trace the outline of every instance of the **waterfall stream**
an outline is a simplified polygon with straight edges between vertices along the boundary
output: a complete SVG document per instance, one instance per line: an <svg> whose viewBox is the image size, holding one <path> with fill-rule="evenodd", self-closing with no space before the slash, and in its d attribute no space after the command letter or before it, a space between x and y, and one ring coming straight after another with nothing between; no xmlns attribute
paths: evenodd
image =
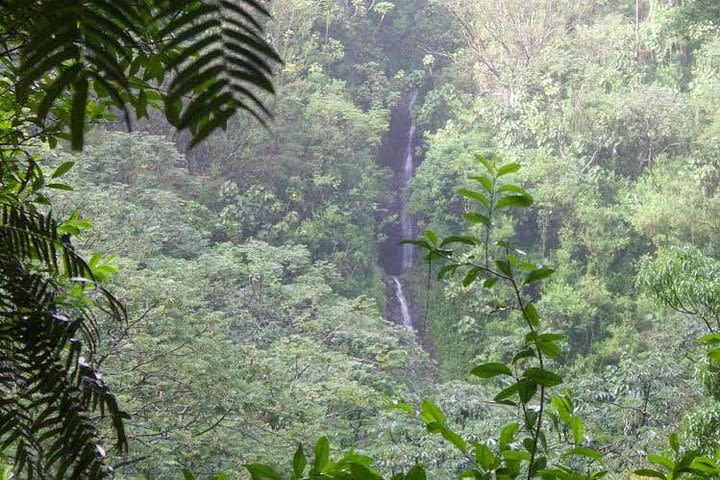
<svg viewBox="0 0 720 480"><path fill-rule="evenodd" d="M416 89L408 95L403 111L397 112L391 126L389 147L386 153L387 163L393 168L395 175L395 195L390 212L398 217L399 223L389 235L388 243L385 247L383 263L390 280L388 287L392 292L391 304L396 306L396 312L400 314L396 321L409 329L417 328L411 302L404 287L405 280L403 274L414 265L414 245L400 244L401 240L415 238L415 226L413 217L406 210L407 198L406 188L414 173L416 161L414 151L414 141L416 126L411 114L420 93Z"/></svg>

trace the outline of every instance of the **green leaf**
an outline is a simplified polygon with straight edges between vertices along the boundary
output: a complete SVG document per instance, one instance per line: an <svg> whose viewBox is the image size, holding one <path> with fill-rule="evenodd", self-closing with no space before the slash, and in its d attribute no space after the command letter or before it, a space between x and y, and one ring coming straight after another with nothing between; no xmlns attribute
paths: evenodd
<svg viewBox="0 0 720 480"><path fill-rule="evenodd" d="M565 452L562 456L563 458L567 458L571 456L580 456L596 461L602 460L602 454L598 451L592 448L579 446L580 447L575 447Z"/></svg>
<svg viewBox="0 0 720 480"><path fill-rule="evenodd" d="M572 404L569 399L565 396L554 396L551 400L551 404L559 415L562 420L565 424L570 424L574 410Z"/></svg>
<svg viewBox="0 0 720 480"><path fill-rule="evenodd" d="M520 431L520 427L518 423L513 422L503 427L498 440L499 448L502 451L506 449L508 445L512 442L516 434Z"/></svg>
<svg viewBox="0 0 720 480"><path fill-rule="evenodd" d="M427 423L431 423L436 422L442 425L445 423L445 416L441 410L433 403L428 400L423 400L421 408L421 418Z"/></svg>
<svg viewBox="0 0 720 480"><path fill-rule="evenodd" d="M56 168L54 172L52 173L51 178L56 178L61 176L66 173L74 166L75 162L71 161L68 161L64 162Z"/></svg>
<svg viewBox="0 0 720 480"><path fill-rule="evenodd" d="M656 478L664 480L668 480L666 476L660 472L654 470L648 469L638 469L633 472L634 474L635 475L643 477L647 477Z"/></svg>
<svg viewBox="0 0 720 480"><path fill-rule="evenodd" d="M196 478L192 472L189 469L185 468L183 470L183 476L184 480L196 480Z"/></svg>
<svg viewBox="0 0 720 480"><path fill-rule="evenodd" d="M519 384L517 382L513 384L502 390L494 397L494 401L500 403L504 403L504 401L510 398L518 393L519 388Z"/></svg>
<svg viewBox="0 0 720 480"><path fill-rule="evenodd" d="M350 463L350 469L353 480L381 480L380 476L376 474L366 466L362 464L356 463Z"/></svg>
<svg viewBox="0 0 720 480"><path fill-rule="evenodd" d="M475 268L470 269L467 273L462 281L462 286L467 287L472 284L476 280L479 275L483 271L482 269L478 267L473 267Z"/></svg>
<svg viewBox="0 0 720 480"><path fill-rule="evenodd" d="M443 438L451 443L463 453L467 453L467 446L465 441L460 435L448 428L444 426L440 426L438 429Z"/></svg>
<svg viewBox="0 0 720 480"><path fill-rule="evenodd" d="M539 339L536 343L541 352L551 358L557 358L561 356L562 352L561 347L554 341L544 341Z"/></svg>
<svg viewBox="0 0 720 480"><path fill-rule="evenodd" d="M298 444L298 447L293 457L293 473L295 478L301 478L307 464L306 458L304 454L302 444Z"/></svg>
<svg viewBox="0 0 720 480"><path fill-rule="evenodd" d="M517 163L509 163L502 166L498 169L497 174L498 177L509 174L514 173L520 170L521 166Z"/></svg>
<svg viewBox="0 0 720 480"><path fill-rule="evenodd" d="M648 460L652 463L662 466L670 471L674 470L675 464L671 459L667 457L655 454L648 455Z"/></svg>
<svg viewBox="0 0 720 480"><path fill-rule="evenodd" d="M495 456L491 450L487 445L480 443L474 443L474 450L476 462L486 471L490 471L496 468L499 464L499 460Z"/></svg>
<svg viewBox="0 0 720 480"><path fill-rule="evenodd" d="M426 473L423 467L419 465L415 465L408 471L403 480L426 480Z"/></svg>
<svg viewBox="0 0 720 480"><path fill-rule="evenodd" d="M499 279L496 277L492 277L487 279L483 282L483 287L486 288L491 288L496 284Z"/></svg>
<svg viewBox="0 0 720 480"><path fill-rule="evenodd" d="M406 413L411 415L414 414L414 410L411 405L408 404L403 402L391 402L388 408L393 409L397 409L401 410Z"/></svg>
<svg viewBox="0 0 720 480"><path fill-rule="evenodd" d="M533 328L537 328L539 323L539 319L537 311L533 303L529 303L524 307L523 312L524 316Z"/></svg>
<svg viewBox="0 0 720 480"><path fill-rule="evenodd" d="M528 192L524 189L518 186L510 184L506 184L508 185L502 185L502 186L498 188L498 192L502 193L503 192L511 192L516 193L523 196L530 196Z"/></svg>
<svg viewBox="0 0 720 480"><path fill-rule="evenodd" d="M503 375L512 376L512 372L510 368L506 365L502 363L485 363L487 364L478 365L472 369L471 373L476 376L483 379L492 378L496 376Z"/></svg>
<svg viewBox="0 0 720 480"><path fill-rule="evenodd" d="M63 183L50 183L45 186L48 188L59 190L70 191L74 191L73 187Z"/></svg>
<svg viewBox="0 0 720 480"><path fill-rule="evenodd" d="M703 344L708 345L720 343L720 333L712 333L699 337L698 341Z"/></svg>
<svg viewBox="0 0 720 480"><path fill-rule="evenodd" d="M707 356L709 359L714 361L720 363L720 348L716 348L709 351L708 350Z"/></svg>
<svg viewBox="0 0 720 480"><path fill-rule="evenodd" d="M533 198L528 195L509 195L502 198L496 203L495 208L500 209L509 207L522 208L527 208L533 205Z"/></svg>
<svg viewBox="0 0 720 480"><path fill-rule="evenodd" d="M570 422L570 424L573 436L573 442L576 444L581 444L583 440L584 436L584 432L582 420L577 417L573 417Z"/></svg>
<svg viewBox="0 0 720 480"><path fill-rule="evenodd" d="M460 243L475 246L480 244L481 242L477 237L471 236L449 236L444 238L440 245L442 247L455 243Z"/></svg>
<svg viewBox="0 0 720 480"><path fill-rule="evenodd" d="M456 192L464 197L475 200L485 207L487 208L489 205L487 198L482 193L475 191L467 189L460 189Z"/></svg>
<svg viewBox="0 0 720 480"><path fill-rule="evenodd" d="M513 276L512 275L512 271L510 265L507 261L500 260L496 260L496 265L499 270L505 275L509 277Z"/></svg>
<svg viewBox="0 0 720 480"><path fill-rule="evenodd" d="M518 393L520 400L523 404L526 404L534 397L537 392L537 387L538 385L536 381L532 379L523 378L517 383L519 384Z"/></svg>
<svg viewBox="0 0 720 480"><path fill-rule="evenodd" d="M490 219L488 216L475 212L469 212L464 214L464 217L467 221L478 224L482 224L488 226L490 225Z"/></svg>
<svg viewBox="0 0 720 480"><path fill-rule="evenodd" d="M322 436L316 443L314 449L314 463L313 468L314 472L319 473L325 468L329 462L330 447L328 438L326 436Z"/></svg>
<svg viewBox="0 0 720 480"><path fill-rule="evenodd" d="M677 454L679 451L679 447L680 447L678 435L674 433L669 436L669 444L672 450L676 452Z"/></svg>
<svg viewBox="0 0 720 480"><path fill-rule="evenodd" d="M259 464L246 464L245 467L250 474L252 480L282 480L282 476L271 467L267 465Z"/></svg>
<svg viewBox="0 0 720 480"><path fill-rule="evenodd" d="M529 272L524 282L525 285L529 284L533 282L541 280L548 277L554 273L554 269L546 268L539 268L541 269L536 269Z"/></svg>
<svg viewBox="0 0 720 480"><path fill-rule="evenodd" d="M495 170L495 168L493 164L482 155L480 154L475 154L474 156L475 160L479 162L485 167L488 172L492 174Z"/></svg>
<svg viewBox="0 0 720 480"><path fill-rule="evenodd" d="M531 379L535 381L539 384L549 388L559 385L563 383L562 377L557 374L541 368L537 367L532 367L525 371L524 377Z"/></svg>
<svg viewBox="0 0 720 480"><path fill-rule="evenodd" d="M429 240L429 242L433 244L437 244L439 240L436 234L431 230L427 230L425 233L425 237Z"/></svg>
<svg viewBox="0 0 720 480"><path fill-rule="evenodd" d="M472 180L476 181L482 185L489 194L493 191L493 183L491 179L484 175L480 175L482 176L474 176L468 177Z"/></svg>

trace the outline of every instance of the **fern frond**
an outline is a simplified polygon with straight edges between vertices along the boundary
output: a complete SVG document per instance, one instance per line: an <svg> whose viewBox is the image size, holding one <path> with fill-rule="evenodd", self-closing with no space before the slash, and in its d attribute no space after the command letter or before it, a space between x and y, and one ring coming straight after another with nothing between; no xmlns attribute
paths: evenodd
<svg viewBox="0 0 720 480"><path fill-rule="evenodd" d="M130 0L9 0L3 4L4 13L21 33L13 39L21 46L16 91L19 105L31 104L33 93L40 92L40 99L33 107L36 114L34 122L47 128L48 117L67 124L74 149L82 147L88 101L97 93L129 117L128 108L134 105L140 117L146 106L137 101L145 90L168 87L165 97L166 115L173 125L192 131L194 146L216 129L225 126L227 119L238 111L247 111L264 124L271 116L262 99L262 93L273 94L272 66L282 61L264 36L264 22L270 16L262 0L148 0L141 2ZM142 80L136 73L143 69ZM71 102L62 102L69 95Z"/></svg>
<svg viewBox="0 0 720 480"><path fill-rule="evenodd" d="M89 413L95 410L109 416L117 437L116 448L121 452L127 449L123 420L125 415L93 366L81 356L82 346L89 347L84 351L91 356L97 336L93 318L83 306L62 301L60 295L67 290L67 282L96 286L90 267L74 250L68 237L61 234L51 216L32 212L15 205L5 205L3 209L0 230L0 351L4 355L0 359L0 450L10 447L14 457L15 468L30 478L102 478L108 473L103 463L104 453L99 445L98 426ZM102 302L110 306L109 311L117 313L117 320L125 320L125 311L109 292L98 289Z"/></svg>

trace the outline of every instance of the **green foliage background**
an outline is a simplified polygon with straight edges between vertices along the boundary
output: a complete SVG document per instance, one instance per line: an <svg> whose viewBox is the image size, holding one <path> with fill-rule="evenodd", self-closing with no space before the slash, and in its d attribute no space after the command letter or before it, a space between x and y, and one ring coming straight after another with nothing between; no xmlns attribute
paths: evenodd
<svg viewBox="0 0 720 480"><path fill-rule="evenodd" d="M495 434L514 412L488 403L500 382L480 384L468 374L477 363L507 361L524 336L519 316L507 309L511 299L500 291L463 287L458 279L435 280L437 268L419 264L408 276L424 329L416 335L392 324L379 252L392 191L392 171L378 163L393 108L403 108L404 93L419 87L422 97L412 114L422 132L416 150L421 162L410 187L410 207L420 227L446 236L461 230L471 203L454 192L473 185L467 176L478 175L477 152L524 165L512 178L534 195L534 208L498 217L492 239L511 238L532 262L555 266L554 276L530 293L551 329L566 332L565 354L556 361L576 399L575 410L586 419L583 441L604 453L607 468L619 479L643 465L648 452L664 448L669 433L679 430L685 444L710 451L718 446L717 367L695 340L719 327L701 321L716 315L718 226L720 215L720 12L713 0L648 1L629 1L407 0L393 2L276 0L268 35L284 62L276 78L275 119L267 131L247 117L231 118L228 127L187 152L188 139L152 113L136 124L137 133L120 133L120 125L93 130L84 153L48 152L49 169L70 159L77 164L64 178L76 190L52 196L59 215L69 218L75 211L93 223L77 244L82 251L115 254L112 292L129 307L129 326L102 325L105 379L128 412L129 456L110 454L119 478L175 478L184 467L204 477L221 469L232 477L246 475L243 463L286 464L298 441L308 444L327 434L334 447L370 454L380 472L395 473L423 463L433 478L452 478L467 465L451 446L425 432L424 426L386 408L390 398L413 402L430 397L441 407L453 428L480 442ZM690 307L680 314L662 296L663 288L686 288ZM694 264L673 264L675 252L690 249Z"/></svg>

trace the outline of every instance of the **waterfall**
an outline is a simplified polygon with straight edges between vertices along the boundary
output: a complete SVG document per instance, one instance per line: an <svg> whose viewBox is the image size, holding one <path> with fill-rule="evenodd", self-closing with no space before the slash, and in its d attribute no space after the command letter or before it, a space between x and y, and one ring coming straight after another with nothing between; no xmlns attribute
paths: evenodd
<svg viewBox="0 0 720 480"><path fill-rule="evenodd" d="M400 244L401 240L414 238L415 234L414 218L406 211L407 197L407 187L415 171L414 141L416 127L412 112L418 98L418 90L413 90L406 98L406 102L394 112L384 154L384 162L393 168L395 183L395 196L387 212L396 215L399 221L388 233L388 240L384 247L383 263L386 273L389 303L391 311L397 322L410 329L417 328L412 307L412 303L407 291L404 274L408 270L412 268L415 256L414 247L410 245Z"/></svg>
<svg viewBox="0 0 720 480"><path fill-rule="evenodd" d="M398 276L390 276L395 286L395 292L396 298L400 306L401 315L402 319L402 323L406 328L413 329L414 325L412 315L408 303L407 299L405 296L401 281Z"/></svg>
<svg viewBox="0 0 720 480"><path fill-rule="evenodd" d="M405 190L414 173L415 165L414 150L413 141L416 127L415 121L412 117L412 110L417 100L418 95L418 91L414 90L410 96L408 104L408 111L410 118L410 126L408 131L401 176L399 195L400 224L401 234L404 239L410 239L414 237L414 227L413 220L406 210L407 196ZM404 244L402 247L402 271L413 266L413 245Z"/></svg>

